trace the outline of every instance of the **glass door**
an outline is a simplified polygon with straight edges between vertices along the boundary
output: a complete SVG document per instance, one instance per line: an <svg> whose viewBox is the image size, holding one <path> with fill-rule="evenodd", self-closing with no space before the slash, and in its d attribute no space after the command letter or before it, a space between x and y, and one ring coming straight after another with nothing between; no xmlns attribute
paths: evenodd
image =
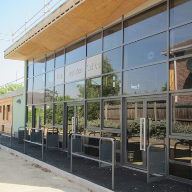
<svg viewBox="0 0 192 192"><path fill-rule="evenodd" d="M35 111L34 118L35 116L34 121L35 128L41 128L44 124L44 106L42 105L43 106L39 105L41 106L36 106L35 105L34 110Z"/></svg>
<svg viewBox="0 0 192 192"><path fill-rule="evenodd" d="M84 105L82 104L76 104L74 105L67 105L67 133L66 137L67 135L66 142L67 140L66 146L68 146L68 135L71 133L77 133L84 134Z"/></svg>
<svg viewBox="0 0 192 192"><path fill-rule="evenodd" d="M127 112L126 116L127 120L127 142L126 155L127 163L133 166L143 168L145 169L147 165L147 148L149 144L156 143L165 143L166 133L166 99L162 98L150 98L148 99L143 99L135 101L127 101ZM157 150L158 146L154 147L153 146L153 150Z"/></svg>

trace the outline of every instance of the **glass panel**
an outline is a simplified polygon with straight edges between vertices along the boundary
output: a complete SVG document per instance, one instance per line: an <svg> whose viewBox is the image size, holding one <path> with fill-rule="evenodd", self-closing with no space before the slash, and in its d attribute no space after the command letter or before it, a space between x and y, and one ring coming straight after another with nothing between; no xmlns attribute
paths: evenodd
<svg viewBox="0 0 192 192"><path fill-rule="evenodd" d="M167 41L166 32L165 32L139 41L131 44L126 45L124 48L124 69L129 68L131 68L147 64L161 61L162 60L166 60L166 53L167 53L166 51L164 55L162 52L167 49Z"/></svg>
<svg viewBox="0 0 192 192"><path fill-rule="evenodd" d="M103 97L112 96L117 96L121 94L121 73L113 73L115 74L111 74L109 75L103 76Z"/></svg>
<svg viewBox="0 0 192 192"><path fill-rule="evenodd" d="M183 178L187 179L192 180L192 167L190 166L182 165L174 163L169 163L169 167L170 169L169 174L172 175ZM182 189L188 191L187 187L186 189Z"/></svg>
<svg viewBox="0 0 192 192"><path fill-rule="evenodd" d="M37 106L39 107L35 108L35 128L39 127L40 129L42 125L43 127L44 123L44 106ZM39 121L39 125L38 123Z"/></svg>
<svg viewBox="0 0 192 192"><path fill-rule="evenodd" d="M44 102L44 90L40 90L38 91L34 91L33 94L33 104L45 103Z"/></svg>
<svg viewBox="0 0 192 192"><path fill-rule="evenodd" d="M104 53L103 56L103 73L107 73L119 70L121 70L122 62L122 54L121 52L122 48L120 47L116 49L114 49L112 50Z"/></svg>
<svg viewBox="0 0 192 192"><path fill-rule="evenodd" d="M34 85L33 90L37 90L42 89L45 87L45 74L35 77L34 78Z"/></svg>
<svg viewBox="0 0 192 192"><path fill-rule="evenodd" d="M123 83L124 81L123 88L123 93L124 95L133 94L139 94L157 92L166 91L167 89L167 83L166 78L167 80L167 75L166 70L167 70L166 66L167 66L165 62L164 64L160 64L142 68L128 71L123 72Z"/></svg>
<svg viewBox="0 0 192 192"><path fill-rule="evenodd" d="M122 42L122 23L120 23L116 25L109 28L105 30L104 31L104 50L108 50L109 49L117 46L121 44Z"/></svg>
<svg viewBox="0 0 192 192"><path fill-rule="evenodd" d="M88 38L87 39L87 55L88 57L92 55L95 55L101 52L102 50L102 45L101 32Z"/></svg>
<svg viewBox="0 0 192 192"><path fill-rule="evenodd" d="M165 143L166 135L166 102L165 100L161 100L159 101L148 101L147 104L147 114L148 120L149 136L149 144L147 145L154 143ZM161 148L164 149L164 146L160 145L150 147L156 151Z"/></svg>
<svg viewBox="0 0 192 192"><path fill-rule="evenodd" d="M28 92L27 95L27 105L32 104L32 92Z"/></svg>
<svg viewBox="0 0 192 192"><path fill-rule="evenodd" d="M192 87L192 57L190 58L186 58L173 61L171 61L169 65L170 79L170 90L176 90L187 89L191 89Z"/></svg>
<svg viewBox="0 0 192 192"><path fill-rule="evenodd" d="M32 106L27 106L27 123L32 124Z"/></svg>
<svg viewBox="0 0 192 192"><path fill-rule="evenodd" d="M172 99L172 132L175 133L192 134L192 95L182 95L180 96L173 96Z"/></svg>
<svg viewBox="0 0 192 192"><path fill-rule="evenodd" d="M28 78L28 82L27 91L30 92L33 90L33 78L29 79Z"/></svg>
<svg viewBox="0 0 192 192"><path fill-rule="evenodd" d="M34 64L34 76L38 75L45 72L45 58L43 58L43 59L35 63Z"/></svg>
<svg viewBox="0 0 192 192"><path fill-rule="evenodd" d="M50 89L45 89L45 102L53 102L53 88L48 88Z"/></svg>
<svg viewBox="0 0 192 192"><path fill-rule="evenodd" d="M53 124L53 105L46 105L46 124Z"/></svg>
<svg viewBox="0 0 192 192"><path fill-rule="evenodd" d="M46 60L47 58L46 63L46 71L49 71L54 69L54 56L55 56L53 53L52 55L47 57Z"/></svg>
<svg viewBox="0 0 192 192"><path fill-rule="evenodd" d="M76 132L83 134L84 134L84 105L77 105L76 108Z"/></svg>
<svg viewBox="0 0 192 192"><path fill-rule="evenodd" d="M167 3L164 3L148 10L125 21L124 22L124 42L130 42L155 33L162 30L165 30L167 26Z"/></svg>
<svg viewBox="0 0 192 192"><path fill-rule="evenodd" d="M63 84L64 82L64 67L60 68L55 70L55 85L59 84Z"/></svg>
<svg viewBox="0 0 192 192"><path fill-rule="evenodd" d="M63 101L64 97L64 85L59 85L61 86L56 86L55 88L55 92L54 101Z"/></svg>
<svg viewBox="0 0 192 192"><path fill-rule="evenodd" d="M88 102L87 105L87 127L100 127L100 114L101 110L100 107L100 102Z"/></svg>
<svg viewBox="0 0 192 192"><path fill-rule="evenodd" d="M172 26L180 24L184 22L186 22L192 20L192 0L170 0L170 26Z"/></svg>
<svg viewBox="0 0 192 192"><path fill-rule="evenodd" d="M175 28L177 29L170 30L170 57L176 57L185 55L192 54L192 24L188 24L181 27Z"/></svg>
<svg viewBox="0 0 192 192"><path fill-rule="evenodd" d="M120 129L120 125L121 109L121 102L119 101L105 101L104 104L104 128L113 128Z"/></svg>
<svg viewBox="0 0 192 192"><path fill-rule="evenodd" d="M33 76L33 65L29 65L31 66L28 66L28 78L34 77Z"/></svg>
<svg viewBox="0 0 192 192"><path fill-rule="evenodd" d="M74 106L67 106L67 128L66 143L67 148L68 146L68 136L71 132L72 134L72 126L74 130L74 122L72 122L72 117L74 117Z"/></svg>
<svg viewBox="0 0 192 192"><path fill-rule="evenodd" d="M100 97L101 85L101 77L96 77L98 78L87 79L86 82L86 98L95 98Z"/></svg>
<svg viewBox="0 0 192 192"><path fill-rule="evenodd" d="M76 61L78 61L85 58L86 54L86 51L85 40L83 40L67 48L66 49L66 64L68 64L72 63Z"/></svg>
<svg viewBox="0 0 192 192"><path fill-rule="evenodd" d="M186 163L192 164L192 140L175 139L170 139L170 147L169 151L170 159L173 160Z"/></svg>
<svg viewBox="0 0 192 192"><path fill-rule="evenodd" d="M62 50L56 53L55 62L55 68L58 68L64 66L64 61L65 55L64 54L64 50Z"/></svg>
<svg viewBox="0 0 192 192"><path fill-rule="evenodd" d="M46 87L52 87L54 82L54 71L53 71L46 73Z"/></svg>
<svg viewBox="0 0 192 192"><path fill-rule="evenodd" d="M143 116L143 102L131 102L127 103L127 162L137 165L143 166L142 153L142 152L140 149L140 118L144 117Z"/></svg>
<svg viewBox="0 0 192 192"><path fill-rule="evenodd" d="M81 81L77 82L68 84L65 84L65 101L72 100L76 100L83 99L84 97L84 87L85 81Z"/></svg>
<svg viewBox="0 0 192 192"><path fill-rule="evenodd" d="M55 104L55 124L59 125L63 125L63 104Z"/></svg>

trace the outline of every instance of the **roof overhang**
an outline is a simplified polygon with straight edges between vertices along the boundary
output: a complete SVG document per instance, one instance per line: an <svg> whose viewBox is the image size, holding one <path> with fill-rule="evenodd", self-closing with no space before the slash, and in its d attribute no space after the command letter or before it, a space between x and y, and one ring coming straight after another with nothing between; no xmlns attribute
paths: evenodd
<svg viewBox="0 0 192 192"><path fill-rule="evenodd" d="M33 58L37 58L42 56L46 54L49 54L84 37L89 34L93 33L94 31L98 30L114 21L119 18L126 13L132 10L148 0L68 0L67 2L60 6L57 10L52 13L28 32L21 38L6 50L4 54L5 59L22 60L29 60Z"/></svg>

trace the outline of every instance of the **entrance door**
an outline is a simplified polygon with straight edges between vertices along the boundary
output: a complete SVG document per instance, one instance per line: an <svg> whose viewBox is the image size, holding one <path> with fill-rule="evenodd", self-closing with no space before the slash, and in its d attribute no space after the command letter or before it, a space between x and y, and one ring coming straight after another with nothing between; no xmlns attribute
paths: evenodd
<svg viewBox="0 0 192 192"><path fill-rule="evenodd" d="M133 166L142 168L146 169L147 163L147 146L153 143L165 143L166 133L166 98L152 98L150 99L143 99L131 101L127 100L127 150L126 148L127 154L127 163ZM156 147L154 150L158 149Z"/></svg>
<svg viewBox="0 0 192 192"><path fill-rule="evenodd" d="M71 133L78 133L83 134L84 132L84 105L80 103L80 104L71 105L67 105L67 133L66 136L67 134L66 142L67 140L66 146L68 146L68 135Z"/></svg>

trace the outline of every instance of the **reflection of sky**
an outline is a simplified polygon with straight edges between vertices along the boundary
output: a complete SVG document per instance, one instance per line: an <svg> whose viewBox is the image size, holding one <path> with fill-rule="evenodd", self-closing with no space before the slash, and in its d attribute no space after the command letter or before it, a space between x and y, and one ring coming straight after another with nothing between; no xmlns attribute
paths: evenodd
<svg viewBox="0 0 192 192"><path fill-rule="evenodd" d="M57 57L56 57L55 62L55 68L60 68L58 67L64 66L64 55L65 54L61 55ZM57 54L55 55L57 56ZM64 51L63 50L63 52L64 52Z"/></svg>
<svg viewBox="0 0 192 192"><path fill-rule="evenodd" d="M187 40L191 38L192 38L192 24L187 24L189 25L185 25L181 27L174 29L170 31L170 46L172 46L179 43ZM191 13L192 15L192 11L191 9Z"/></svg>
<svg viewBox="0 0 192 192"><path fill-rule="evenodd" d="M33 75L33 65L29 65L31 66L28 66L28 78L32 77Z"/></svg>
<svg viewBox="0 0 192 192"><path fill-rule="evenodd" d="M34 78L34 90L36 90L44 88L45 84L45 74L35 77Z"/></svg>
<svg viewBox="0 0 192 192"><path fill-rule="evenodd" d="M54 78L54 71L50 71L52 72L46 73L46 87L50 87L53 86Z"/></svg>
<svg viewBox="0 0 192 192"><path fill-rule="evenodd" d="M45 72L45 63L44 62L42 63L34 63L34 76L38 75Z"/></svg>
<svg viewBox="0 0 192 192"><path fill-rule="evenodd" d="M166 70L167 72L166 65L167 67L166 63L162 63L164 64L160 64L146 67L138 69L128 71L124 72L124 76L123 80L124 82L123 89L123 93L132 94L139 93L137 94L144 93L157 92L161 91L161 88L165 86L167 75Z"/></svg>
<svg viewBox="0 0 192 192"><path fill-rule="evenodd" d="M160 13L144 20L142 20L145 15L145 14L142 14L138 16L135 17L138 18L139 16L142 21L141 21L130 26L126 28L124 28L124 42L130 42L137 39L144 37L148 35L153 34L159 31L164 30L166 29L167 25L167 11ZM157 11L153 11L155 15ZM149 11L146 15L146 17L148 13L149 15ZM131 21L133 19L130 19L130 23ZM129 21L128 19L128 23L129 25ZM165 6L166 8L166 5ZM162 10L162 7L161 8Z"/></svg>
<svg viewBox="0 0 192 192"><path fill-rule="evenodd" d="M108 60L111 65L111 66L113 69L113 71L120 70L121 70L121 60L122 56L121 51L122 50L120 46L119 48L115 49L112 50L104 53L103 55L105 56L103 58L104 60L106 55L107 57L109 60ZM105 68L105 66L102 67ZM110 71L105 71L108 72Z"/></svg>
<svg viewBox="0 0 192 192"><path fill-rule="evenodd" d="M54 69L54 59L50 59L52 60L47 61L46 66L46 71L49 71Z"/></svg>
<svg viewBox="0 0 192 192"><path fill-rule="evenodd" d="M184 22L192 20L192 0L190 0L180 5L175 7L170 10L170 26L172 26L183 23ZM174 2L178 2L180 3L183 1L179 0L174 0Z"/></svg>
<svg viewBox="0 0 192 192"><path fill-rule="evenodd" d="M145 39L131 44L129 44L124 47L124 68L129 68L139 66L146 64L157 62L166 59L166 56L161 54L163 50L165 50L167 45L166 36L166 32L159 34Z"/></svg>
<svg viewBox="0 0 192 192"><path fill-rule="evenodd" d="M66 64L69 64L75 62L84 58L85 58L86 54L86 46L84 45L80 47L71 51L66 54Z"/></svg>
<svg viewBox="0 0 192 192"><path fill-rule="evenodd" d="M79 85L83 85L84 88L85 81L81 81L77 82L68 84L65 84L65 96L68 95L69 95L71 99L80 99L78 95L80 94L79 89L77 86Z"/></svg>
<svg viewBox="0 0 192 192"><path fill-rule="evenodd" d="M55 95L59 97L64 95L64 85L59 85L61 86L56 86L55 89L55 93L57 93L57 95Z"/></svg>
<svg viewBox="0 0 192 192"><path fill-rule="evenodd" d="M96 78L92 79L91 80L91 84L94 85L101 85L101 77Z"/></svg>
<svg viewBox="0 0 192 192"><path fill-rule="evenodd" d="M32 91L33 82L33 78L29 79L28 80L28 91Z"/></svg>
<svg viewBox="0 0 192 192"><path fill-rule="evenodd" d="M101 52L102 44L102 40L100 39L102 38L98 39L94 41L87 44L87 56L95 55Z"/></svg>

